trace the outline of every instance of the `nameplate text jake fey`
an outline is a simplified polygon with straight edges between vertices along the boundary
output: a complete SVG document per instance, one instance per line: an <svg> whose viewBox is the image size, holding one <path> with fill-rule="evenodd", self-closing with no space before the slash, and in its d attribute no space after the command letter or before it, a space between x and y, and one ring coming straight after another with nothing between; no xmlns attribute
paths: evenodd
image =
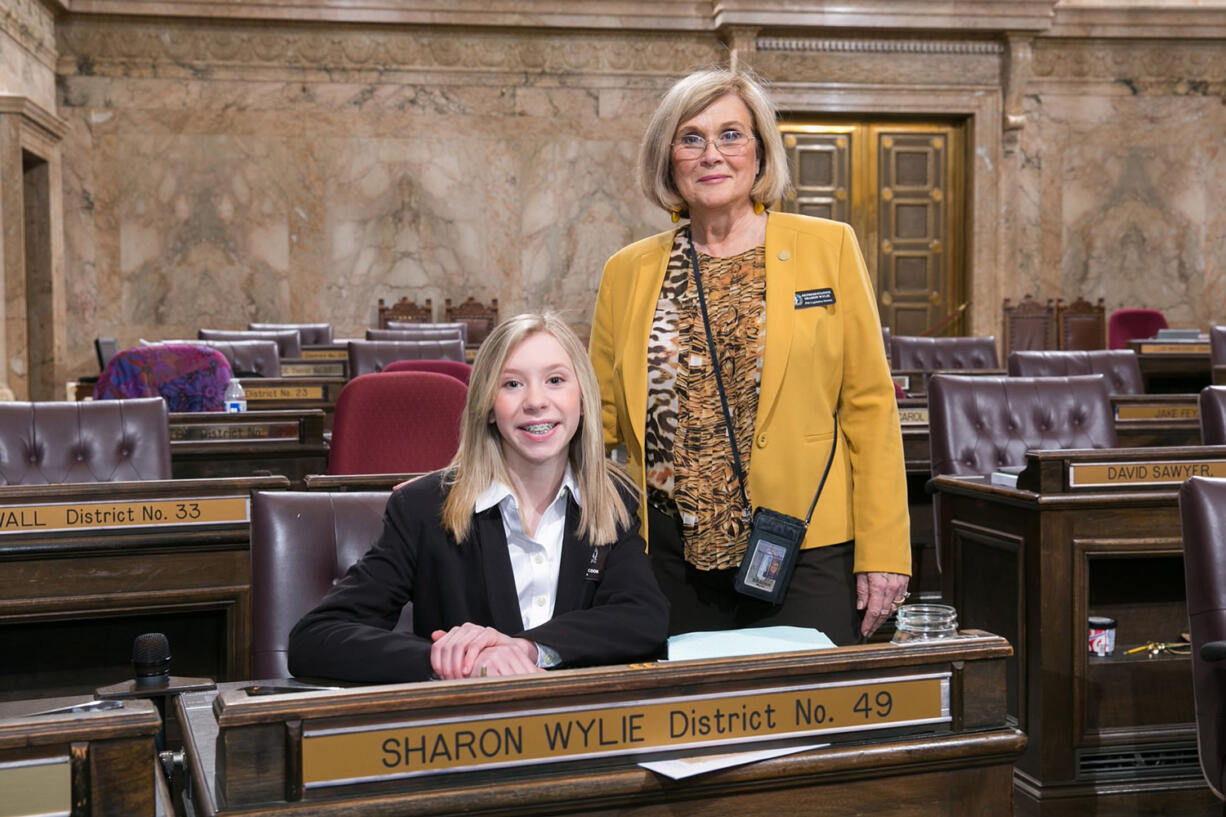
<svg viewBox="0 0 1226 817"><path fill-rule="evenodd" d="M949 721L949 673L923 675L797 686L578 707L535 709L497 715L426 717L409 722L353 727L306 726L302 743L302 783L309 788L472 769L575 760L601 756L734 744L820 734L825 735Z"/></svg>

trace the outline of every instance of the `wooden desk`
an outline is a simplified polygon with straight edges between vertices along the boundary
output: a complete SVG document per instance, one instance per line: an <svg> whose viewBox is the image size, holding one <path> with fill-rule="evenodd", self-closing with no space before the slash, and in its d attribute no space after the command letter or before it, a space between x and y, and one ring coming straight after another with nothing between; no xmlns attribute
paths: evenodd
<svg viewBox="0 0 1226 817"><path fill-rule="evenodd" d="M967 376L989 376L1000 377L1007 376L1007 371L1003 369L953 369L931 370L904 370L900 369L891 371L892 378L904 391L909 398L925 397L928 391L928 384L932 376L940 374Z"/></svg>
<svg viewBox="0 0 1226 817"><path fill-rule="evenodd" d="M156 768L155 739L162 722L151 701L97 702L80 697L0 703L0 813L32 815L70 814L74 817L102 817L112 815L143 817L172 814L168 790Z"/></svg>
<svg viewBox="0 0 1226 817"><path fill-rule="evenodd" d="M1131 340L1128 345L1137 355L1146 393L1178 393L1182 394L1197 393L1212 382L1209 342L1207 338L1194 340Z"/></svg>
<svg viewBox="0 0 1226 817"><path fill-rule="evenodd" d="M1198 768L1189 656L1124 655L1124 650L1150 640L1175 641L1187 628L1177 491L1180 471L1170 469L1171 484L1128 484L1142 469L1154 475L1156 462L1190 462L1191 469L1226 469L1226 446L1029 452L1017 488L996 487L983 478L937 477L933 484L940 493L943 591L966 627L993 627L1016 646L1009 673L1008 707L1031 741L1016 770L1017 808L1021 815L1221 814L1221 805L1209 791ZM1092 615L1110 616L1118 621L1116 654L1101 658L1087 654L1087 618ZM1106 484L1093 485L1095 468Z"/></svg>
<svg viewBox="0 0 1226 817"><path fill-rule="evenodd" d="M280 490L289 487L285 477L267 477L3 487L0 493L0 699L91 693L98 687L131 678L131 648L134 637L145 632L164 632L170 641L174 675L235 679L249 676L251 633L249 535L249 493L254 490Z"/></svg>
<svg viewBox="0 0 1226 817"><path fill-rule="evenodd" d="M309 491L382 491L389 490L406 481L423 475L420 473L402 473L398 474L338 475L315 474L307 476L304 481L304 488Z"/></svg>
<svg viewBox="0 0 1226 817"><path fill-rule="evenodd" d="M1025 744L1026 736L1006 723L1003 690L1007 642L982 633L944 643L909 647L867 645L827 651L711 661L660 663L549 672L546 676L426 683L253 697L240 688L180 697L194 812L199 815L296 815L619 814L839 815L883 813L894 815L972 814L1009 815L1011 764ZM639 761L761 747L823 744L827 746L674 782L636 765Z"/></svg>
<svg viewBox="0 0 1226 817"><path fill-rule="evenodd" d="M327 471L328 446L324 440L324 412L319 409L273 411L251 411L240 413L197 412L169 414L169 425L173 476L177 479L251 476L271 474L285 476L294 487L301 487L307 475Z"/></svg>

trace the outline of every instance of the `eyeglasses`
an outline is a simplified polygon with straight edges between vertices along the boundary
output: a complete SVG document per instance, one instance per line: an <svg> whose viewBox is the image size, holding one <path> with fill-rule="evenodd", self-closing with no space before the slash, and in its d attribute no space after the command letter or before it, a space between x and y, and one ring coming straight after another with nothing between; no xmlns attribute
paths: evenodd
<svg viewBox="0 0 1226 817"><path fill-rule="evenodd" d="M734 156L743 153L749 145L756 141L755 137L735 130L725 130L716 137L708 139L697 133L690 133L682 135L672 145L678 157L688 159L697 158L705 153L708 144L713 144L718 152L725 156Z"/></svg>

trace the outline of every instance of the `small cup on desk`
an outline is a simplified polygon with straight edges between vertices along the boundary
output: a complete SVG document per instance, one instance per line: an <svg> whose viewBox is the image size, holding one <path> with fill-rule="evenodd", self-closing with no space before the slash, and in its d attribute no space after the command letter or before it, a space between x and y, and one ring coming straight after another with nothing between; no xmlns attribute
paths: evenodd
<svg viewBox="0 0 1226 817"><path fill-rule="evenodd" d="M897 610L895 635L890 643L901 644L950 638L958 636L956 609L950 605L933 603L904 604Z"/></svg>

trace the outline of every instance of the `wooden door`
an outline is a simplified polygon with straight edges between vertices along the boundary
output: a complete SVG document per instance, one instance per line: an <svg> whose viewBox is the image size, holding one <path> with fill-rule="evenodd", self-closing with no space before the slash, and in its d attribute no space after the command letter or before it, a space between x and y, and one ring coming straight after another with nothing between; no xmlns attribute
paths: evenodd
<svg viewBox="0 0 1226 817"><path fill-rule="evenodd" d="M964 216L965 154L963 125L945 122L839 122L788 121L780 124L795 189L779 209L847 222L855 228L870 274L875 282L883 325L897 335L918 335L939 328L939 334L963 334L965 317L951 318L962 305L969 290L964 264Z"/></svg>

